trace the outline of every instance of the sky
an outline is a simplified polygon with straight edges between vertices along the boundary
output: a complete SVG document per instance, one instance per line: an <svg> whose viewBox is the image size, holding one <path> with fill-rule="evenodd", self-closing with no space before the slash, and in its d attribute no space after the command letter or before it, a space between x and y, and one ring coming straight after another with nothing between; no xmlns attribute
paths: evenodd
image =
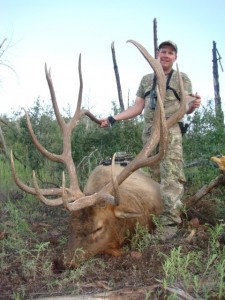
<svg viewBox="0 0 225 300"><path fill-rule="evenodd" d="M157 29L158 43L167 40L171 40L178 44L178 57L177 62L180 70L186 73L192 81L193 90L202 96L202 106L207 105L207 101L214 98L213 76L212 69L212 49L214 40L221 57L221 65L225 68L225 40L224 36L225 22L225 0L208 1L202 0L172 0L168 1L134 0L62 0L30 0L0 0L0 43L7 37L5 53L0 57L0 114L10 115L15 111L31 108L38 97L46 104L50 103L50 95L45 76L44 67L45 63L50 68L59 106L62 112L68 108L75 109L79 90L78 63L79 54L81 54L83 83L83 101L82 106L94 113L96 116L105 117L111 113L112 101L118 101L118 97L110 44L114 42L124 102L126 106L133 101L141 79L143 75L152 72L151 68L138 50L126 40L132 39L140 43L154 56L153 30L153 19L157 19ZM220 89L220 95L223 102L225 98L225 75L218 64ZM2 63L11 67L6 67Z"/></svg>

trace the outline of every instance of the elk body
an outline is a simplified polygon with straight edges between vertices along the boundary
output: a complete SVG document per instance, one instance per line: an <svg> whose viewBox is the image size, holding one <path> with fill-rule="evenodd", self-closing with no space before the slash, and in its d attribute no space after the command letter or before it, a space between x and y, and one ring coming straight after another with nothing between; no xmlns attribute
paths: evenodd
<svg viewBox="0 0 225 300"><path fill-rule="evenodd" d="M26 192L34 195L46 205L55 206L64 205L70 212L70 231L68 247L65 253L65 265L74 267L79 261L100 253L108 253L115 256L120 254L128 229L132 234L138 222L143 225L147 225L149 229L153 228L152 215L160 214L163 209L163 205L159 191L159 184L155 182L146 174L139 169L145 166L150 166L156 163L164 157L167 146L167 130L182 118L186 111L185 97L181 77L179 77L181 94L180 109L166 121L163 105L166 91L166 80L160 63L149 54L144 47L134 41L129 41L137 47L153 69L157 78L157 105L155 111L151 137L144 147L130 163L125 167L117 165L107 166L99 166L91 173L83 192L79 186L75 166L72 158L71 141L71 135L82 115L86 115L94 121L99 122L89 111L81 109L82 92L83 86L81 70L81 61L79 57L79 68L80 88L75 114L67 124L59 112L50 72L45 66L46 77L49 87L54 110L63 137L63 149L61 154L49 153L39 142L34 134L27 112L26 116L28 129L35 145L41 153L49 159L64 164L69 178L69 187L65 187L65 175L62 176L62 188L44 189L39 188L34 171L33 174L33 187L28 186L21 181L16 173L12 153L11 157L11 166L14 179L17 185ZM152 157L153 150L159 144L159 152Z"/></svg>

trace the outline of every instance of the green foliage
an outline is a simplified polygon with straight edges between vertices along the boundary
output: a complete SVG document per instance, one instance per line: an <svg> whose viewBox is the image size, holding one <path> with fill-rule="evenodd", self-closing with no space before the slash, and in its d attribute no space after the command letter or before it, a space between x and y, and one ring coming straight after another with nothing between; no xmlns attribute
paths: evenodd
<svg viewBox="0 0 225 300"><path fill-rule="evenodd" d="M215 112L213 106L210 101L207 106L203 107L202 111L199 110L195 112L193 116L188 117L189 121L191 124L188 131L185 135L183 139L184 157L185 163L187 167L185 171L190 184L194 183L196 188L200 188L204 184L208 182L218 174L218 170L215 166L209 159L213 156L217 156L225 155L225 131L224 125L221 125L221 123L216 117Z"/></svg>
<svg viewBox="0 0 225 300"><path fill-rule="evenodd" d="M143 226L138 223L137 223L135 228L135 232L131 234L129 232L128 234L128 238L130 242L131 248L132 249L141 252L150 245L152 241L151 236L149 233L149 230L147 226Z"/></svg>
<svg viewBox="0 0 225 300"><path fill-rule="evenodd" d="M72 138L72 142L73 156L75 163L79 163L82 156L86 156L96 149L101 152L103 157L107 158L112 156L115 152L125 151L129 153L134 154L141 150L142 144L140 136L141 134L141 123L136 120L132 121L128 121L116 123L112 128L101 129L95 125L91 124L85 120L82 120L79 124L76 131L74 133Z"/></svg>
<svg viewBox="0 0 225 300"><path fill-rule="evenodd" d="M142 126L142 122L138 119L115 123L112 128L107 128L103 129L98 126L94 124L87 118L83 118L79 123L76 129L73 133L72 138L72 151L73 159L75 163L78 168L79 177L81 182L83 183L90 173L93 168L97 166L102 159L108 159L112 157L115 152L125 151L130 154L134 156L139 152L142 146L141 136Z"/></svg>
<svg viewBox="0 0 225 300"><path fill-rule="evenodd" d="M59 153L62 145L59 128L53 114L52 108L48 106L45 107L41 106L40 100L38 98L33 108L30 109L29 115L31 122L33 130L37 138L42 145L51 152ZM21 137L20 135L21 140L26 146L26 152L30 167L38 171L42 169L45 163L45 160L42 154L37 150L32 141L30 135L28 131L26 122L25 118L20 118Z"/></svg>
<svg viewBox="0 0 225 300"><path fill-rule="evenodd" d="M184 143L186 159L188 161L194 158L197 159L201 158L202 159L207 159L212 156L221 155L225 154L225 146L223 142L225 135L224 126L218 120L215 115L214 109L210 101L206 108L203 107L202 111L196 111L194 115L191 120L191 125L189 130L186 136L184 136ZM189 143L185 143L186 140Z"/></svg>

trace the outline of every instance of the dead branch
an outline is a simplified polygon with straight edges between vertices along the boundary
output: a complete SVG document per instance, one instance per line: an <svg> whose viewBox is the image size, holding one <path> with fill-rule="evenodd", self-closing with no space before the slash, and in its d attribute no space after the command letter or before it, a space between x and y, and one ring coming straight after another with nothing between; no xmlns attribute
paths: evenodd
<svg viewBox="0 0 225 300"><path fill-rule="evenodd" d="M197 202L207 194L209 193L215 188L222 184L225 184L225 177L224 173L222 173L214 179L208 184L204 185L195 195L185 199L184 202L187 208L189 208L196 204Z"/></svg>
<svg viewBox="0 0 225 300"><path fill-rule="evenodd" d="M7 39L5 37L0 45L0 50L2 48L4 43L5 43Z"/></svg>
<svg viewBox="0 0 225 300"><path fill-rule="evenodd" d="M118 95L120 106L121 111L125 110L124 109L124 105L123 101L122 92L120 81L120 78L117 64L116 59L114 44L114 42L112 42L111 47L113 62L115 75L116 79Z"/></svg>
<svg viewBox="0 0 225 300"><path fill-rule="evenodd" d="M189 168L198 166L205 165L209 163L209 160L207 159L202 159L198 161L194 161L189 163L185 165L185 168Z"/></svg>

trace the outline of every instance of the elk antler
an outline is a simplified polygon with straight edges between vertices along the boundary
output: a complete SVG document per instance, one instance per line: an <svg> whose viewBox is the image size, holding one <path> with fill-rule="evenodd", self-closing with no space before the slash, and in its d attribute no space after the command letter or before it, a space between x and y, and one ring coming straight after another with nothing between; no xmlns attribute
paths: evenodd
<svg viewBox="0 0 225 300"><path fill-rule="evenodd" d="M45 63L45 72L50 92L55 115L60 128L63 139L63 150L61 154L51 153L40 144L35 135L27 112L25 110L25 113L28 129L32 139L35 145L40 152L51 161L59 162L63 163L66 167L70 181L70 185L69 188L65 188L65 183L63 188L39 189L34 170L33 173L33 181L34 187L30 187L20 180L17 175L14 163L12 151L11 152L11 167L13 176L16 183L21 189L28 193L35 195L43 202L48 205L55 206L63 204L63 202L66 207L65 192L67 196L67 202L73 201L79 199L77 203L78 210L79 209L86 206L92 205L101 200L99 194L96 199L94 194L92 197L86 197L80 189L76 172L76 168L73 161L71 147L71 135L73 130L76 126L82 115L87 115L91 119L100 125L100 121L93 116L89 111L81 109L82 95L83 85L81 67L81 54L79 57L79 69L78 67L79 74L80 86L76 110L71 120L67 124L64 120L60 113L57 102L50 71ZM114 198L110 195L106 194L106 200L112 202ZM48 199L44 196L58 196L58 198L51 200Z"/></svg>

